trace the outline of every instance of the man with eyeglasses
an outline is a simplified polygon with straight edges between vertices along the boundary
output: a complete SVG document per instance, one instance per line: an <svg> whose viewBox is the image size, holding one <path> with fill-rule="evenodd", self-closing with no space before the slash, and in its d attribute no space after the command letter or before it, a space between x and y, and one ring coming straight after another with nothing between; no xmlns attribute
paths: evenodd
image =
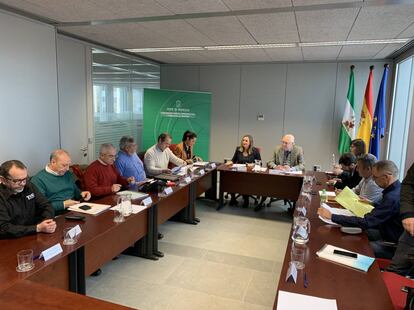
<svg viewBox="0 0 414 310"><path fill-rule="evenodd" d="M99 158L88 166L84 176L85 188L94 196L103 196L118 192L122 187L127 188L129 184L135 184L135 178L133 177L126 178L120 175L120 173L115 168L114 164L116 157L116 148L110 143L101 144Z"/></svg>
<svg viewBox="0 0 414 310"><path fill-rule="evenodd" d="M289 171L298 171L304 169L304 157L302 148L296 145L295 144L295 138L292 134L288 134L282 137L281 144L275 150L272 158L267 164L268 168Z"/></svg>
<svg viewBox="0 0 414 310"><path fill-rule="evenodd" d="M376 257L391 259L394 254L396 249L395 245L403 232L403 228L400 217L400 191L401 185L398 179L398 168L392 161L386 160L375 162L372 169L372 177L378 186L383 188L382 199L378 203L374 203L374 209L362 218L355 216L348 216L332 214L325 208L319 208L317 213L321 216L343 226L348 226L359 227L365 230Z"/></svg>
<svg viewBox="0 0 414 310"><path fill-rule="evenodd" d="M34 176L31 181L37 188L51 203L57 213L63 211L73 205L78 204L80 199L88 200L92 197L89 191L80 191L75 182L73 174L69 171L71 160L69 153L61 149L57 149L51 153L49 164Z"/></svg>
<svg viewBox="0 0 414 310"><path fill-rule="evenodd" d="M11 160L3 163L0 168L0 238L2 239L19 237L39 232L48 233L53 233L56 228L56 222L53 220L54 216L54 210L48 201L28 180L28 175L26 166L20 161L16 160Z"/></svg>

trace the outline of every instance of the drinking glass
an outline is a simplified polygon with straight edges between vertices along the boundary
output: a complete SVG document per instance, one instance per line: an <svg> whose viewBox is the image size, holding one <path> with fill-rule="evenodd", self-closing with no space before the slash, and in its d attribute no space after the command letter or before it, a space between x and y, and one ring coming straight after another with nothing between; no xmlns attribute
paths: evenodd
<svg viewBox="0 0 414 310"><path fill-rule="evenodd" d="M34 268L33 259L33 250L31 249L24 249L26 250L22 250L17 253L17 260L18 264L16 268L16 271L21 272L26 272L31 270Z"/></svg>
<svg viewBox="0 0 414 310"><path fill-rule="evenodd" d="M299 247L294 244L292 244L291 255L291 262L296 265L296 267L298 270L306 268L305 267L305 247Z"/></svg>

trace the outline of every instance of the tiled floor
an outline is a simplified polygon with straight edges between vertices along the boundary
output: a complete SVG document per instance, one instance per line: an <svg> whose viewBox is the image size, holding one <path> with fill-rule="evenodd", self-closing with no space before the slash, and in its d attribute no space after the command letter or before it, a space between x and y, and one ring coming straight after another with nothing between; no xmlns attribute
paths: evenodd
<svg viewBox="0 0 414 310"><path fill-rule="evenodd" d="M159 228L165 237L159 244L159 249L165 253L165 257L155 261L121 255L119 259L109 263L102 268L103 272L99 277L88 277L87 282L87 295L144 310L161 309L206 309L210 310L223 309L229 310L234 309L272 309L281 266L284 256L291 224L288 215L276 202L272 208L266 208L259 212L253 212L253 205L248 209L227 206L219 212L215 211L216 203L208 201L197 200L197 215L202 221L197 225L192 225L170 222L164 224Z"/></svg>

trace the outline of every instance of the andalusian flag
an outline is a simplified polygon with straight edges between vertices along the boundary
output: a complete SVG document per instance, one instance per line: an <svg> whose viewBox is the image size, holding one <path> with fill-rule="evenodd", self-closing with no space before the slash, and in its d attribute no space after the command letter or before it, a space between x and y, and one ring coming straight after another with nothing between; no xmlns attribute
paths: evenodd
<svg viewBox="0 0 414 310"><path fill-rule="evenodd" d="M369 149L369 153L373 154L378 160L380 157L380 140L384 137L386 124L385 108L386 94L386 90L388 75L388 63L384 67L384 71L378 95L374 114L370 145Z"/></svg>
<svg viewBox="0 0 414 310"><path fill-rule="evenodd" d="M338 150L340 154L344 153L349 152L351 140L355 139L355 124L354 101L354 73L353 71L354 67L352 64L351 68L349 80L349 84L347 96L347 100L341 126L339 139Z"/></svg>
<svg viewBox="0 0 414 310"><path fill-rule="evenodd" d="M357 138L361 139L365 142L367 151L369 149L371 134L373 119L373 85L372 87L373 79L373 72L374 66L370 66L370 71L368 80L365 92L363 106L362 106L360 122L357 135Z"/></svg>

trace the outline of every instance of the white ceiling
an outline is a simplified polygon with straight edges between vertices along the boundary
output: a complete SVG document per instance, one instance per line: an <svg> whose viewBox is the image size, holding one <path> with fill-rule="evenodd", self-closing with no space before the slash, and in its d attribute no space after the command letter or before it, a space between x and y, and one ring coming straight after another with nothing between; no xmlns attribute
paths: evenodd
<svg viewBox="0 0 414 310"><path fill-rule="evenodd" d="M60 31L120 49L136 48L230 45L249 44L317 42L353 40L407 38L414 38L414 1L372 0L368 1L336 0L87 0L0 0L0 4L49 20L56 25ZM164 63L221 63L236 62L305 61L374 59L385 58L403 46L403 43L370 45L310 47L270 48L243 50L166 52L142 53L142 55Z"/></svg>

